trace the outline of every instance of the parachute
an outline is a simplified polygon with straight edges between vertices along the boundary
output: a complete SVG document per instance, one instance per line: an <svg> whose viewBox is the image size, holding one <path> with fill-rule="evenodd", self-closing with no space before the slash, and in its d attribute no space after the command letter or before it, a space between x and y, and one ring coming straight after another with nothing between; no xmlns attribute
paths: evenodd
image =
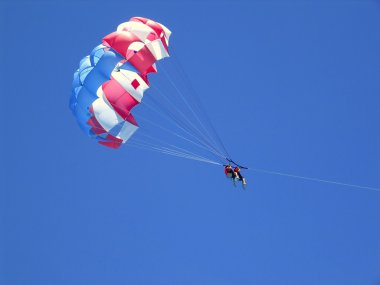
<svg viewBox="0 0 380 285"><path fill-rule="evenodd" d="M168 28L161 24L152 20L140 17L133 17L127 22L120 24L115 31L104 37L101 44L94 48L91 53L80 61L79 67L74 76L69 106L82 130L100 144L112 148L118 148L128 141L129 146L141 149L154 151L169 155L217 165L231 164L240 168L263 173L357 188L380 191L380 188L371 187L309 177L269 170L241 166L232 160L222 141L212 124L185 72L174 52L172 52L177 69L171 74L162 67L163 72L169 85L162 89L152 86L155 90L154 96L147 96L143 102L144 93L150 86L148 79L148 74L157 72L157 64L162 59L169 56L169 39L171 32ZM132 137L140 127L131 112L133 108L142 103L146 108L139 118L144 123L140 138ZM176 84L173 75L179 76L182 81L182 88ZM153 113L158 117L150 117ZM173 138L179 140L174 143Z"/></svg>
<svg viewBox="0 0 380 285"><path fill-rule="evenodd" d="M157 86L159 82L152 84L154 94L144 95L151 86L147 74L157 73L159 60L169 57L169 40L171 32L168 28L161 24L152 20L140 17L133 17L127 22L120 24L115 31L107 35L102 39L102 43L93 49L90 54L82 59L74 76L69 106L81 129L89 136L104 146L116 149L128 141L128 146L137 148L218 165L223 165L229 156L221 140L212 125L198 98L177 58L168 62L175 62L178 68L171 73L160 66L165 79L163 80L164 88ZM176 75L180 79L182 86L177 85ZM142 108L134 108L140 104Z"/></svg>
<svg viewBox="0 0 380 285"><path fill-rule="evenodd" d="M88 135L104 146L112 148L118 148L124 143L129 140L139 127L131 112L134 107L141 103L145 92L150 86L147 74L157 72L155 62L169 56L168 48L171 31L163 25L152 20L140 17L133 17L127 22L120 24L115 31L104 37L101 44L94 48L91 53L80 61L79 68L74 74L72 86L72 93L69 106L82 130Z"/></svg>

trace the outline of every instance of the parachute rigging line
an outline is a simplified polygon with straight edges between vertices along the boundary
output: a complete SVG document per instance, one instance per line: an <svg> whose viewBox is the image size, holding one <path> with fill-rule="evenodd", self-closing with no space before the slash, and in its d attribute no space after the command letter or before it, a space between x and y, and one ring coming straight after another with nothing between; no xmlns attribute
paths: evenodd
<svg viewBox="0 0 380 285"><path fill-rule="evenodd" d="M216 165L221 165L221 164L215 161L207 159L204 159L185 154L174 150L167 149L163 149L159 147L155 147L142 143L131 142L131 141L127 143L129 146L142 149L147 150L153 151L178 157L189 159L191 160L203 162Z"/></svg>
<svg viewBox="0 0 380 285"><path fill-rule="evenodd" d="M181 130L198 141L198 143L176 132L164 127L157 124L152 121L145 118L141 118L140 120L144 121L149 124L158 128L181 139L191 143L192 144L209 152L216 156L219 160L224 157L222 155L211 148L206 144L201 141L200 140L200 139L187 131L180 126L178 126Z"/></svg>
<svg viewBox="0 0 380 285"><path fill-rule="evenodd" d="M146 143L151 145L155 147L158 147L162 149L175 151L179 153L179 152L183 154L188 155L202 159L209 160L211 160L205 157L185 149L168 143L164 142L163 141L146 134L140 134L143 136L156 142L156 143L145 142L137 139L136 138L132 138L132 141L137 142Z"/></svg>
<svg viewBox="0 0 380 285"><path fill-rule="evenodd" d="M197 131L204 137L208 136L212 143L212 145L217 146L217 144L213 137L212 137L210 133L204 125L195 111L185 97L181 91L173 81L168 74L165 69L166 68L162 68L163 73L166 77L167 79L174 88L181 99L185 104L192 114L201 127L205 132L206 133L201 132L200 130L196 128Z"/></svg>
<svg viewBox="0 0 380 285"><path fill-rule="evenodd" d="M254 168L247 168L250 170L256 172L264 173L274 175L289 177L311 181L325 183L332 184L354 188L370 190L375 191L380 191L380 188L373 187L346 183L335 181L322 179L309 177L296 175L292 174L274 171L262 169Z"/></svg>
<svg viewBox="0 0 380 285"><path fill-rule="evenodd" d="M192 130L187 124L182 121L182 118L176 115L170 110L168 108L168 104L164 105L158 103L155 99L151 98L151 101L159 108L155 108L146 102L142 103L161 116L166 118L177 127L182 131L188 135L194 138L211 152L222 158L224 158L223 154L220 153L206 137L198 135L202 134L202 132L198 130L194 125ZM186 121L189 121L183 113L177 110ZM158 94L164 95L159 89L155 88L160 93ZM198 132L194 131L195 128Z"/></svg>
<svg viewBox="0 0 380 285"><path fill-rule="evenodd" d="M173 49L172 54L173 58L175 59L174 62L178 67L179 73L178 73L182 78L183 82L187 82L187 86L189 86L189 91L193 93L197 103L198 107L204 115L206 120L205 120L209 125L214 135L223 149L226 154L227 157L231 157L227 150L223 142L211 121L209 117L205 111L202 104L201 103L200 97L198 93L193 86L191 81L190 80L175 51Z"/></svg>

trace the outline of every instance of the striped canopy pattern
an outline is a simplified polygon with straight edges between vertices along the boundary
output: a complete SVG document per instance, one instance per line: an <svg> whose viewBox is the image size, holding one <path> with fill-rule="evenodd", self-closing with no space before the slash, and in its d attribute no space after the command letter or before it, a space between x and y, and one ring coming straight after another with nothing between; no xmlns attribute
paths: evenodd
<svg viewBox="0 0 380 285"><path fill-rule="evenodd" d="M133 17L127 22L120 24L116 30L103 38L102 43L93 49L91 53L80 61L79 68L74 74L70 104L70 108L76 118L79 125L86 134L105 146L113 148L118 148L130 138L139 127L130 111L142 101L145 90L149 89L148 73L157 72L155 64L156 61L169 56L168 44L171 32L164 25L142 17Z"/></svg>

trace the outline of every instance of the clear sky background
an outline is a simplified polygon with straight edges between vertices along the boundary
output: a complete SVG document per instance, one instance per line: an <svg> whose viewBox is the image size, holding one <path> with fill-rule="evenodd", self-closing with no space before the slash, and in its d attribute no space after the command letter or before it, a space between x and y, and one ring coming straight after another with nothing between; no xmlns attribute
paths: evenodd
<svg viewBox="0 0 380 285"><path fill-rule="evenodd" d="M148 17L164 24L173 31L169 47L176 52L230 153L237 160L252 167L380 188L380 85L380 1L161 1L0 1L0 24L1 46L0 60L1 104L0 118L2 122L0 188L0 285L103 285L235 284L286 285L380 285L380 192L319 183L249 171L245 172L249 184L247 189L235 188L224 177L223 168L125 147L117 151L101 147L82 133L68 107L73 72L77 69L79 60L99 44L102 37L115 30L118 24L134 16ZM160 73L152 77L162 80Z"/></svg>

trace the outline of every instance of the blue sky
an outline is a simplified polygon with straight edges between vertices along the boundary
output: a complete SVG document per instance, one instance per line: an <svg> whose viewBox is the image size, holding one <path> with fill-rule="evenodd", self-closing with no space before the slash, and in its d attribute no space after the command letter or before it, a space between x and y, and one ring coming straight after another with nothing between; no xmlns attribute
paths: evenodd
<svg viewBox="0 0 380 285"><path fill-rule="evenodd" d="M1 172L0 283L9 285L112 284L219 284L293 284L380 285L380 192L351 188L247 171L248 187L246 191L232 186L218 167L126 147L117 151L98 146L81 132L68 107L72 76L80 60L120 23L135 15L151 18L166 25L173 31L170 46L176 52L225 144L234 158L252 167L374 187L380 187L379 79L380 71L380 5L378 1L175 1L153 2L138 1L20 2L1 0L0 7L2 109ZM160 73L152 76L156 82L165 80Z"/></svg>

